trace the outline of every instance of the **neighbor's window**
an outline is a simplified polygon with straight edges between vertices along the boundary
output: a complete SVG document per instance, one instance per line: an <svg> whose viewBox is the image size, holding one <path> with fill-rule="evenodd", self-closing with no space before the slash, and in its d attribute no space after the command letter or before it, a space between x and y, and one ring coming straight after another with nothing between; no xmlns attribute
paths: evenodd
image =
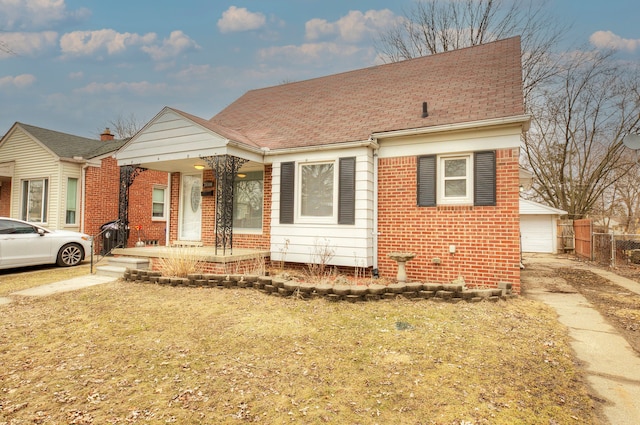
<svg viewBox="0 0 640 425"><path fill-rule="evenodd" d="M301 218L333 218L335 215L335 193L334 188L335 184L334 161L322 163L306 164L300 164L300 200L299 209Z"/></svg>
<svg viewBox="0 0 640 425"><path fill-rule="evenodd" d="M26 221L41 223L45 223L47 214L48 192L48 179L44 179L24 180L22 183L22 205L21 218Z"/></svg>
<svg viewBox="0 0 640 425"><path fill-rule="evenodd" d="M262 230L263 206L263 171L256 171L254 172L248 172L238 173L234 181L233 230Z"/></svg>
<svg viewBox="0 0 640 425"><path fill-rule="evenodd" d="M78 179L76 178L67 178L67 190L65 220L65 224L69 225L73 225L77 223L77 205Z"/></svg>
<svg viewBox="0 0 640 425"><path fill-rule="evenodd" d="M152 219L157 220L166 220L166 187L154 187L152 195Z"/></svg>

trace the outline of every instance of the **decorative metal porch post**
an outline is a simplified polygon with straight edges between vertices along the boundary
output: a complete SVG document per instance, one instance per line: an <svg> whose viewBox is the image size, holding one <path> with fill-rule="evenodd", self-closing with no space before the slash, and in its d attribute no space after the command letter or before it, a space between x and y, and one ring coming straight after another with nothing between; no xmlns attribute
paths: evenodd
<svg viewBox="0 0 640 425"><path fill-rule="evenodd" d="M116 247L126 248L128 239L128 235L129 223L128 218L129 196L129 190L135 179L141 172L146 170L146 168L139 167L138 165L126 165L120 167L119 205L119 212L118 216L119 220L118 226Z"/></svg>
<svg viewBox="0 0 640 425"><path fill-rule="evenodd" d="M215 179L216 195L215 244L215 254L218 255L218 248L222 247L222 254L225 255L227 247L231 255L233 252L233 210L234 188L234 180L238 171L247 160L230 155L217 155L213 156L200 157L211 167Z"/></svg>

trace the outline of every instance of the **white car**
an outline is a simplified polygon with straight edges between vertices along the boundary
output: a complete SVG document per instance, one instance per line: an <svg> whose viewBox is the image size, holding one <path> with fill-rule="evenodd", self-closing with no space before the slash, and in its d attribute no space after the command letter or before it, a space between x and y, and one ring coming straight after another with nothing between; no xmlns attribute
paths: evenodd
<svg viewBox="0 0 640 425"><path fill-rule="evenodd" d="M91 239L89 235L77 232L64 230L52 230L24 221L0 216L0 269L45 264L56 264L60 266L75 266L82 262L86 256L91 254Z"/></svg>

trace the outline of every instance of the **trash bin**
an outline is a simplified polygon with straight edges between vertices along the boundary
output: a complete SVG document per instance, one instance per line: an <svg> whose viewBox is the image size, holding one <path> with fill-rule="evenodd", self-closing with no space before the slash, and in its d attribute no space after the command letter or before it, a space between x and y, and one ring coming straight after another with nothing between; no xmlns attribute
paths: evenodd
<svg viewBox="0 0 640 425"><path fill-rule="evenodd" d="M100 228L101 232L103 236L102 241L102 248L100 252L101 255L105 255L112 251L116 247L118 243L118 236L117 238L118 227L117 220L113 220L103 224Z"/></svg>

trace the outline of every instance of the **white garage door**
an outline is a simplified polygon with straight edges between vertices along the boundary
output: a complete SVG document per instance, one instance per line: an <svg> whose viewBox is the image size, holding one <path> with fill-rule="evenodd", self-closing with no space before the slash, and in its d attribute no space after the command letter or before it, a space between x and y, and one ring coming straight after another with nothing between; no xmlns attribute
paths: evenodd
<svg viewBox="0 0 640 425"><path fill-rule="evenodd" d="M553 220L551 215L522 215L520 218L520 223L522 247L522 252L534 252L553 253L553 239L554 235L553 228Z"/></svg>

